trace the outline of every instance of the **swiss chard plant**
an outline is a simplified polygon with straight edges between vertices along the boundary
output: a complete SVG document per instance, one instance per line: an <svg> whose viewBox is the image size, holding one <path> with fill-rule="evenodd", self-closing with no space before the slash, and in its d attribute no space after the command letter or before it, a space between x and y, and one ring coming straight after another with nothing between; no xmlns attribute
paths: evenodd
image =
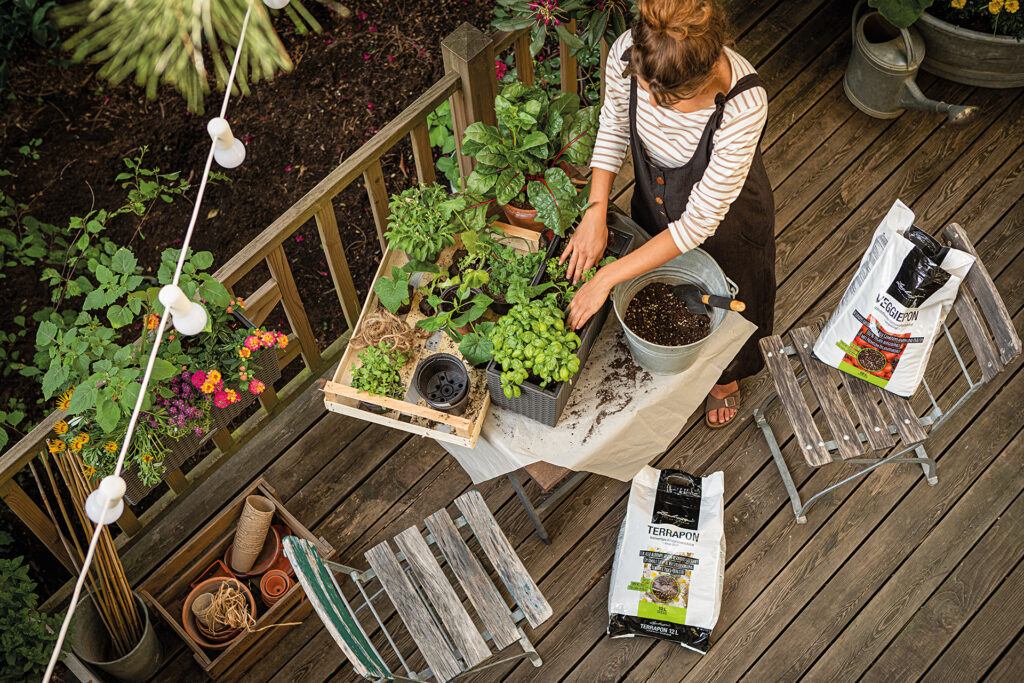
<svg viewBox="0 0 1024 683"><path fill-rule="evenodd" d="M351 386L366 393L398 399L403 399L405 390L402 385L399 370L408 362L408 356L393 349L389 342L383 341L377 345L368 347L359 353L360 365L353 369Z"/></svg>
<svg viewBox="0 0 1024 683"><path fill-rule="evenodd" d="M559 235L565 234L586 207L586 193L579 192L566 172L558 166L559 162L586 164L592 154L598 128L599 109L595 106L581 108L578 95L562 92L551 98L542 88L517 82L506 85L495 99L497 126L476 122L467 127L462 152L478 162L466 182L470 192L493 198L500 204L518 203L536 208L538 220Z"/></svg>

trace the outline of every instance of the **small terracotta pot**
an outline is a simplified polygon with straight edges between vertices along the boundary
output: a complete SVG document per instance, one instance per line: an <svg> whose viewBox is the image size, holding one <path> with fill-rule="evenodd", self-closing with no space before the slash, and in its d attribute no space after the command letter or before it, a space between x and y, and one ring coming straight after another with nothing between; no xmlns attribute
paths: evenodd
<svg viewBox="0 0 1024 683"><path fill-rule="evenodd" d="M231 571L223 561L218 559L216 560L193 581L190 584L190 588L194 588L200 583L205 580L213 578L237 578L235 574Z"/></svg>
<svg viewBox="0 0 1024 683"><path fill-rule="evenodd" d="M280 570L292 577L296 576L294 570L290 562L283 552L283 541L286 536L293 535L291 529L285 525L281 524L275 524L271 527L276 530L282 542L278 554L275 559L270 568L272 570Z"/></svg>
<svg viewBox="0 0 1024 683"><path fill-rule="evenodd" d="M287 591L291 587L292 582L288 575L282 571L272 569L265 573L261 579L260 584L261 596L265 606L270 607L278 601Z"/></svg>
<svg viewBox="0 0 1024 683"><path fill-rule="evenodd" d="M544 231L545 225L536 220L537 210L532 208L519 208L509 204L504 204L499 206L504 213L509 223L517 227L535 231L539 233Z"/></svg>
<svg viewBox="0 0 1024 683"><path fill-rule="evenodd" d="M223 582L230 582L241 591L248 601L252 618L256 618L256 603L252 594L242 582L232 579L227 579L220 577L215 577L204 581L199 584L189 593L184 602L182 610L182 624L187 634L201 647L212 650L220 650L225 648L244 634L246 629L235 629L233 635L227 636L222 632L209 637L205 633L210 631L204 625L201 630L199 623L191 609L193 602L202 594L209 593L216 594Z"/></svg>

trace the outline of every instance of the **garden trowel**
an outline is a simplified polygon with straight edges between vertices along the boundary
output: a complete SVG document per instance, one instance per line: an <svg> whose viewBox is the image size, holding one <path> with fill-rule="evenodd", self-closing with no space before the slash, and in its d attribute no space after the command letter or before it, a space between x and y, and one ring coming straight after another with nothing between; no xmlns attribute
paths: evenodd
<svg viewBox="0 0 1024 683"><path fill-rule="evenodd" d="M709 315L708 306L741 312L745 310L744 302L716 295L707 294L694 284L681 284L672 287L672 291L675 297L684 302L688 310L692 313L700 315Z"/></svg>

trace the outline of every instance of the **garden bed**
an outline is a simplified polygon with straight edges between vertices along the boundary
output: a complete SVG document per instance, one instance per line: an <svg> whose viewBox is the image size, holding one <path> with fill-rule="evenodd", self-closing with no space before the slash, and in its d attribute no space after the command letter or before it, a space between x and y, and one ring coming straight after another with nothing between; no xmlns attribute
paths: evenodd
<svg viewBox="0 0 1024 683"><path fill-rule="evenodd" d="M468 405L462 415L453 415L429 407L411 387L413 375L419 360L436 353L447 353L459 357L458 344L441 331L430 333L421 330L407 361L400 370L401 382L406 392L404 400L361 392L352 386L353 371L358 364L359 349L349 345L332 380L324 385L326 407L332 411L470 448L474 447L491 401L485 370L468 366L470 381ZM538 233L498 223L505 236L505 242L519 251L539 251L541 237ZM404 252L388 250L381 263L374 282L392 272L392 267L400 268L409 261ZM417 329L416 323L426 317L420 307L424 294L416 290L410 302L409 311L400 317L410 328ZM459 239L442 251L437 264L443 272L450 267L456 254L463 247ZM360 328L367 316L381 307L377 293L372 288L363 308L356 329ZM376 412L375 407L385 412Z"/></svg>

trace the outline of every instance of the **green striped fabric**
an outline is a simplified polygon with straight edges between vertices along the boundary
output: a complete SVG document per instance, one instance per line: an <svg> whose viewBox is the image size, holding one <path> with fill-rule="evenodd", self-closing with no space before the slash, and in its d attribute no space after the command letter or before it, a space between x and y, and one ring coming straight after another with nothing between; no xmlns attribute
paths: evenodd
<svg viewBox="0 0 1024 683"><path fill-rule="evenodd" d="M307 597L326 628L358 673L367 679L377 681L394 681L394 677L364 633L340 591L330 571L318 555L315 545L308 540L293 536L285 536L284 541L284 553L291 563Z"/></svg>

